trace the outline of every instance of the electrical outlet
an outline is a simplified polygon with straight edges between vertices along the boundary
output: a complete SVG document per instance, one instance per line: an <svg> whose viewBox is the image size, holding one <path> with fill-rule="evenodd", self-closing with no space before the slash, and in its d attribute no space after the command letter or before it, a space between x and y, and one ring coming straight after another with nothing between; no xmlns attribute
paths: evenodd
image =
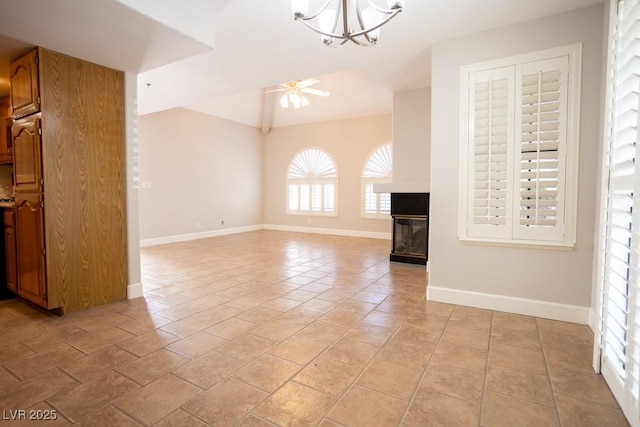
<svg viewBox="0 0 640 427"><path fill-rule="evenodd" d="M222 220L221 223L221 225L224 225L224 220Z"/></svg>
<svg viewBox="0 0 640 427"><path fill-rule="evenodd" d="M198 222L196 222L195 225L196 228L200 228L200 223Z"/></svg>

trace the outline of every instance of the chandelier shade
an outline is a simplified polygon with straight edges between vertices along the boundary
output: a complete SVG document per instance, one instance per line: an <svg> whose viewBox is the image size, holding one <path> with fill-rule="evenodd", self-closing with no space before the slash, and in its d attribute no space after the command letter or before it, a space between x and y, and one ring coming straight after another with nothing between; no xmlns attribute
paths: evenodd
<svg viewBox="0 0 640 427"><path fill-rule="evenodd" d="M324 44L328 46L340 46L350 41L360 46L376 45L379 37L381 27L403 10L404 0L386 0L386 6L377 5L375 0L321 0L317 2L322 4L318 10L309 11L309 0L292 0L292 11L295 19L320 34Z"/></svg>

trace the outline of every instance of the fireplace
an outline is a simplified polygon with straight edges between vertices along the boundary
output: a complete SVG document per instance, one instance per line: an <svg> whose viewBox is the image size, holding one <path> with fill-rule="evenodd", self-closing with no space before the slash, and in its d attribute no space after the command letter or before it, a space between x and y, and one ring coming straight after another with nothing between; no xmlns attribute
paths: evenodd
<svg viewBox="0 0 640 427"><path fill-rule="evenodd" d="M391 213L393 221L392 250L390 256L391 261L423 265L426 265L428 252L428 231L429 193L391 193Z"/></svg>

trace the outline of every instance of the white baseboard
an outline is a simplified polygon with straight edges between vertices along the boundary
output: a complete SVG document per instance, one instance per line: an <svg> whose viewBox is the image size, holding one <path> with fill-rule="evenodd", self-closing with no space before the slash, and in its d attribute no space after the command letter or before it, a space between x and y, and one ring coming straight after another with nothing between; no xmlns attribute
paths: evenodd
<svg viewBox="0 0 640 427"><path fill-rule="evenodd" d="M271 224L265 224L263 229L269 230L295 232L317 234L334 235L352 237L372 238L377 239L391 240L391 232L373 232L354 230L331 229L327 228L318 228L298 226L275 225Z"/></svg>
<svg viewBox="0 0 640 427"><path fill-rule="evenodd" d="M219 236L262 230L269 230L293 232L333 235L352 237L358 237L391 240L391 233L379 232L370 232L364 231L306 227L264 224L216 230L179 235L167 236L140 240L140 247L145 247L200 239Z"/></svg>
<svg viewBox="0 0 640 427"><path fill-rule="evenodd" d="M144 296L143 295L143 288L142 283L136 283L132 284L127 285L127 299L133 299Z"/></svg>
<svg viewBox="0 0 640 427"><path fill-rule="evenodd" d="M193 240L240 233L262 230L264 225L256 225L223 229L207 231L203 232L169 236L140 240L140 247L145 247Z"/></svg>
<svg viewBox="0 0 640 427"><path fill-rule="evenodd" d="M494 310L511 313L582 324L592 324L590 307L575 306L544 301L505 296L501 295L481 293L427 285L427 300Z"/></svg>

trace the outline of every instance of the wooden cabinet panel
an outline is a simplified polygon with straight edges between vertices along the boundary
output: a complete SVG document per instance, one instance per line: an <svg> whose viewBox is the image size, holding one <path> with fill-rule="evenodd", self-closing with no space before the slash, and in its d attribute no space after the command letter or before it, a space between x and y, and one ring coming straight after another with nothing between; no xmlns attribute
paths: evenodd
<svg viewBox="0 0 640 427"><path fill-rule="evenodd" d="M40 48L11 64L11 105L13 114L12 140L16 205L15 248L17 255L17 275L18 295L48 309L56 309L63 314L127 298L127 256L124 121L124 73Z"/></svg>
<svg viewBox="0 0 640 427"><path fill-rule="evenodd" d="M45 261L44 248L42 195L35 193L16 194L16 242L18 274L18 293L21 297L31 301L43 307L48 308L48 298L45 277Z"/></svg>
<svg viewBox="0 0 640 427"><path fill-rule="evenodd" d="M40 111L40 102L37 57L38 59L38 51L37 49L10 63L10 94L12 113L12 118L19 118Z"/></svg>
<svg viewBox="0 0 640 427"><path fill-rule="evenodd" d="M12 164L12 148L11 127L12 123L11 114L10 97L6 97L0 98L0 164Z"/></svg>
<svg viewBox="0 0 640 427"><path fill-rule="evenodd" d="M6 276L8 290L14 293L18 294L17 277L17 254L16 245L15 222L15 209L5 209L4 212L5 247L6 265Z"/></svg>
<svg viewBox="0 0 640 427"><path fill-rule="evenodd" d="M42 191L42 176L40 122L39 115L34 115L14 121L12 128L12 134L14 153L14 170L15 192L21 191L38 192Z"/></svg>

